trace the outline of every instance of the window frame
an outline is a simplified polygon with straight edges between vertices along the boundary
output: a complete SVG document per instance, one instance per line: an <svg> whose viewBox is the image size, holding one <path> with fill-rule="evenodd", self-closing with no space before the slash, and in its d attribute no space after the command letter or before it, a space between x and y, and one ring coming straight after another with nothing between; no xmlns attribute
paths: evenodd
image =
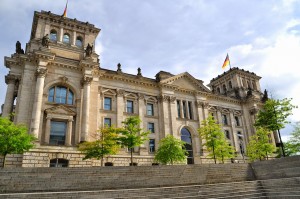
<svg viewBox="0 0 300 199"><path fill-rule="evenodd" d="M54 85L48 89L48 102L52 103L61 104L70 105L74 105L74 100L75 96L73 91L68 87L60 85ZM57 96L58 94L58 89L60 90L59 92L63 91L59 89L65 89L65 96L62 95L61 92L59 95L61 96ZM63 103L62 101L63 97L65 97L65 102ZM58 100L56 99L60 99L60 101ZM53 95L52 93L53 90Z"/></svg>
<svg viewBox="0 0 300 199"><path fill-rule="evenodd" d="M129 99L127 100L126 101L126 112L130 114L134 114L134 101ZM130 104L133 106L129 107L129 105Z"/></svg>
<svg viewBox="0 0 300 199"><path fill-rule="evenodd" d="M53 28L50 32L49 39L50 41L55 42L57 41L57 31L54 29ZM55 34L55 39L53 39L54 37Z"/></svg>
<svg viewBox="0 0 300 199"><path fill-rule="evenodd" d="M104 97L103 108L103 109L107 111L111 111L112 109L112 98L110 97ZM109 100L109 101L108 105L107 102L106 104L107 100ZM110 106L109 107L109 108L106 107Z"/></svg>
<svg viewBox="0 0 300 199"><path fill-rule="evenodd" d="M71 40L71 37L69 33L64 33L63 35L62 42L65 44L70 44ZM69 37L68 38L68 40L67 42L65 36Z"/></svg>
<svg viewBox="0 0 300 199"><path fill-rule="evenodd" d="M155 153L155 139L149 139L149 153ZM152 140L152 144L151 142Z"/></svg>
<svg viewBox="0 0 300 199"><path fill-rule="evenodd" d="M68 130L67 121L61 120L51 120L50 123L50 130L49 141L49 145L60 146L61 146L65 145L66 141L67 132ZM54 125L55 124L64 124L64 131L63 136L59 135L53 135ZM53 137L60 137L64 138L60 140L58 139L53 139ZM52 142L54 141L56 140L56 144Z"/></svg>
<svg viewBox="0 0 300 199"><path fill-rule="evenodd" d="M112 126L111 119L112 118L105 117L103 121L103 126L106 127L106 126L111 127ZM108 124L107 122L108 120Z"/></svg>
<svg viewBox="0 0 300 199"><path fill-rule="evenodd" d="M155 133L155 124L152 122L148 122L147 126L148 130L152 133Z"/></svg>
<svg viewBox="0 0 300 199"><path fill-rule="evenodd" d="M147 116L154 116L154 104L152 103L148 103L146 104L147 112Z"/></svg>
<svg viewBox="0 0 300 199"><path fill-rule="evenodd" d="M83 40L81 36L77 36L75 42L75 46L79 47L79 48L83 47ZM78 44L78 40L79 41L81 42L79 46Z"/></svg>
<svg viewBox="0 0 300 199"><path fill-rule="evenodd" d="M226 114L222 114L222 124L228 126L229 124L228 118Z"/></svg>

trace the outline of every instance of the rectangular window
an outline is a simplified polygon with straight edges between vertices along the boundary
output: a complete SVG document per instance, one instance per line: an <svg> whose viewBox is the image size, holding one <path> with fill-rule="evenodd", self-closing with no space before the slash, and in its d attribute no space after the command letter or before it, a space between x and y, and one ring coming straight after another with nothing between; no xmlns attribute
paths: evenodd
<svg viewBox="0 0 300 199"><path fill-rule="evenodd" d="M240 126L239 117L237 116L235 116L235 120L236 126Z"/></svg>
<svg viewBox="0 0 300 199"><path fill-rule="evenodd" d="M104 126L112 127L111 126L111 118L104 118Z"/></svg>
<svg viewBox="0 0 300 199"><path fill-rule="evenodd" d="M147 115L152 116L154 115L154 111L153 104L149 103L147 103Z"/></svg>
<svg viewBox="0 0 300 199"><path fill-rule="evenodd" d="M230 139L230 132L227 130L225 130L225 135L227 139Z"/></svg>
<svg viewBox="0 0 300 199"><path fill-rule="evenodd" d="M184 118L187 118L187 114L186 105L186 101L182 101L183 110L183 114Z"/></svg>
<svg viewBox="0 0 300 199"><path fill-rule="evenodd" d="M154 124L155 123L150 123L149 121L148 125L148 129L151 133L155 133Z"/></svg>
<svg viewBox="0 0 300 199"><path fill-rule="evenodd" d="M127 113L134 113L133 105L133 101L129 100L127 100Z"/></svg>
<svg viewBox="0 0 300 199"><path fill-rule="evenodd" d="M243 140L243 136L241 132L239 131L238 130L237 135L239 140Z"/></svg>
<svg viewBox="0 0 300 199"><path fill-rule="evenodd" d="M150 139L149 142L149 152L151 153L155 152L155 139Z"/></svg>
<svg viewBox="0 0 300 199"><path fill-rule="evenodd" d="M178 118L181 118L181 114L180 109L181 109L180 100L177 100L177 108L178 114Z"/></svg>
<svg viewBox="0 0 300 199"><path fill-rule="evenodd" d="M188 103L189 117L189 119L193 119L193 112L192 107L192 103L190 100Z"/></svg>
<svg viewBox="0 0 300 199"><path fill-rule="evenodd" d="M112 110L112 99L109 97L105 97L104 100L104 110Z"/></svg>
<svg viewBox="0 0 300 199"><path fill-rule="evenodd" d="M222 119L223 125L228 125L227 115L222 115Z"/></svg>
<svg viewBox="0 0 300 199"><path fill-rule="evenodd" d="M67 127L67 122L57 121L51 121L50 136L49 144L52 145L64 145L65 143L65 139Z"/></svg>

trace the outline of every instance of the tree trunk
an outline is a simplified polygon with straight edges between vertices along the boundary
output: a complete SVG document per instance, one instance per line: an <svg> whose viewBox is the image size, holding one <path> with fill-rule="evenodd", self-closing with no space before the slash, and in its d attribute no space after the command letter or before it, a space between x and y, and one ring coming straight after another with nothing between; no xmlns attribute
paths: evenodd
<svg viewBox="0 0 300 199"><path fill-rule="evenodd" d="M135 166L133 164L133 148L131 148L131 166Z"/></svg>
<svg viewBox="0 0 300 199"><path fill-rule="evenodd" d="M8 154L4 154L3 157L3 161L2 168L6 167L5 166L6 160L6 155Z"/></svg>
<svg viewBox="0 0 300 199"><path fill-rule="evenodd" d="M216 163L216 159L215 155L214 144L213 145L213 154L215 165Z"/></svg>

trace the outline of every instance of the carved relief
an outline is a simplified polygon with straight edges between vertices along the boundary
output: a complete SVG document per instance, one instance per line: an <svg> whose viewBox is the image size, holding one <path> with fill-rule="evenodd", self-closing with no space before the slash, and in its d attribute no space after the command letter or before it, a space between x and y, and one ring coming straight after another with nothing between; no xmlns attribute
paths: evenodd
<svg viewBox="0 0 300 199"><path fill-rule="evenodd" d="M14 84L16 80L16 76L14 75L9 74L5 76L5 83L8 84Z"/></svg>

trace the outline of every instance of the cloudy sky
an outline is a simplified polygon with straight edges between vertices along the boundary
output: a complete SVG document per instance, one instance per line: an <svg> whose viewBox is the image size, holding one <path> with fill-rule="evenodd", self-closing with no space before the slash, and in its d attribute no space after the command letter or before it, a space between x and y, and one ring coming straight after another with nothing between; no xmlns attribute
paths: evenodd
<svg viewBox="0 0 300 199"><path fill-rule="evenodd" d="M221 68L227 52L230 57L232 67L238 67L253 72L262 77L261 82L262 88L271 91L273 97L281 99L286 97L293 98L293 104L300 106L300 1L294 0L112 0L69 0L68 9L68 17L91 23L101 29L96 45L96 52L100 55L101 67L115 70L117 63L121 63L124 72L136 74L137 67L141 67L144 76L153 78L158 71L163 70L176 74L186 71L208 84L211 79L224 72ZM50 11L57 14L62 14L67 0L0 0L0 57L9 56L15 52L15 44L19 39L23 48L29 40L34 11ZM0 104L4 102L6 88L4 77L8 72L2 60L0 70ZM291 122L300 121L300 107L290 119ZM293 128L289 126L283 130L285 140Z"/></svg>

